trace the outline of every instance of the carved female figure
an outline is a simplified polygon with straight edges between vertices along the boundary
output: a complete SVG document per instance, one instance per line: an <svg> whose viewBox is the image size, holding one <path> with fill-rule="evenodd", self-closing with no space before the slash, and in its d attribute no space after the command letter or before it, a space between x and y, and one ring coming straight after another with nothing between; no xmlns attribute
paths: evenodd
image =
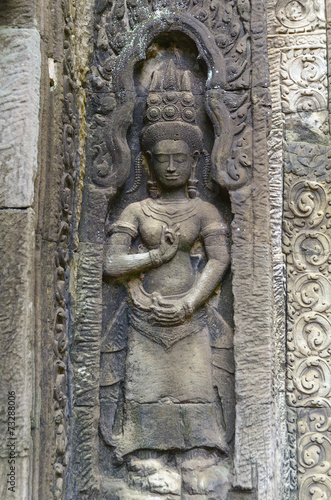
<svg viewBox="0 0 331 500"><path fill-rule="evenodd" d="M218 286L229 263L229 255L226 242L227 227L216 207L196 197L195 169L202 149L202 134L195 122L194 96L190 91L187 72L182 75L181 84L175 82L176 76L171 66L163 82L155 74L150 88L142 137L142 150L147 159L151 176L150 186L151 198L129 205L112 226L105 259L105 273L114 277L130 277L128 287L131 305L125 380L125 412L122 436L116 449L117 456L121 457L137 450L183 450L206 447L226 451L227 445L218 421L212 374L211 348L208 329L206 325L204 304ZM199 237L203 242L208 261L200 273L192 266L191 249ZM141 253L131 253L132 242L138 237L146 250Z"/></svg>

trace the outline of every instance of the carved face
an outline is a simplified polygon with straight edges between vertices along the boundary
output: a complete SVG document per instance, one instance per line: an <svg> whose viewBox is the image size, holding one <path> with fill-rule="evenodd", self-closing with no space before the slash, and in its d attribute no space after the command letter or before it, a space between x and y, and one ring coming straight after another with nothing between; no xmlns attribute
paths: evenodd
<svg viewBox="0 0 331 500"><path fill-rule="evenodd" d="M175 189L186 185L191 173L193 167L195 167L198 159L198 152L191 152L187 143L181 140L176 141L172 140L162 140L155 145L151 153L151 158L154 174L157 181L163 189Z"/></svg>

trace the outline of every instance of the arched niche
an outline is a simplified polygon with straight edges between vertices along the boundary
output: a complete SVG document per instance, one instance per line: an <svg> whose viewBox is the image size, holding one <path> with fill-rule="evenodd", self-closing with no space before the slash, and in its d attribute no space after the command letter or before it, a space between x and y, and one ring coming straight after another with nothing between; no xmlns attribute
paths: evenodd
<svg viewBox="0 0 331 500"><path fill-rule="evenodd" d="M233 452L233 478L232 487L236 495L254 495L256 466L264 478L272 453L272 371L261 380L260 374L272 365L272 326L270 242L269 227L268 175L265 143L267 134L266 118L268 101L264 100L264 86L252 71L250 85L246 80L239 83L229 77L229 68L213 35L207 26L188 13L174 13L157 11L128 32L122 51L117 54L104 84L90 90L87 108L89 128L86 153L87 161L80 228L80 259L78 265L77 292L78 296L74 337L71 348L73 400L73 454L72 483L78 492L101 492L102 483L107 483L109 488L116 488L123 477L116 476L115 465L103 458L99 448L100 396L100 353L106 305L102 290L105 286L102 276L103 256L107 217L115 217L134 182L135 143L133 118L137 101L136 70L148 56L148 51L153 42L169 32L171 38L180 32L182 39L188 39L204 62L205 73L204 96L207 117L213 136L211 155L210 180L230 198L232 215L227 207L232 229L231 259L234 320L234 362L236 377L236 428ZM261 428L270 439L262 452L260 440ZM114 313L120 312L121 300L113 302ZM244 70L251 68L251 59L247 58ZM143 193L137 191L133 196L142 197ZM255 54L254 65L258 65L258 58ZM252 437L250 432L253 427L256 431ZM233 373L233 365L227 369Z"/></svg>

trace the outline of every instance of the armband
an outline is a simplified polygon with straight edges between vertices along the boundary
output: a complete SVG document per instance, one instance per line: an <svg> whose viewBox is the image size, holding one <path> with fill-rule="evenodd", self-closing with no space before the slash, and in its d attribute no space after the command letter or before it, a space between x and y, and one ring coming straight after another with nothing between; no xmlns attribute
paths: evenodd
<svg viewBox="0 0 331 500"><path fill-rule="evenodd" d="M229 228L227 224L218 222L213 222L204 227L201 231L201 235L204 239L210 236L218 235L218 234L227 236L229 233Z"/></svg>
<svg viewBox="0 0 331 500"><path fill-rule="evenodd" d="M116 233L124 233L128 234L131 238L135 238L138 234L137 228L134 225L127 222L116 222L111 226L109 231L109 235Z"/></svg>
<svg viewBox="0 0 331 500"><path fill-rule="evenodd" d="M183 306L185 314L185 318L187 319L192 316L194 312L194 308L186 302L184 300Z"/></svg>

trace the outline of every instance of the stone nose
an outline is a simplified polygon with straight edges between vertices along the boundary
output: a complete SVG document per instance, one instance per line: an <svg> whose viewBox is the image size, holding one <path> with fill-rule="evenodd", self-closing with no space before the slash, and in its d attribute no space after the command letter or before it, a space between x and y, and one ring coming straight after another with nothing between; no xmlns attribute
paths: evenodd
<svg viewBox="0 0 331 500"><path fill-rule="evenodd" d="M173 155L169 155L169 161L167 169L168 172L175 172L176 170L176 168L174 162Z"/></svg>

